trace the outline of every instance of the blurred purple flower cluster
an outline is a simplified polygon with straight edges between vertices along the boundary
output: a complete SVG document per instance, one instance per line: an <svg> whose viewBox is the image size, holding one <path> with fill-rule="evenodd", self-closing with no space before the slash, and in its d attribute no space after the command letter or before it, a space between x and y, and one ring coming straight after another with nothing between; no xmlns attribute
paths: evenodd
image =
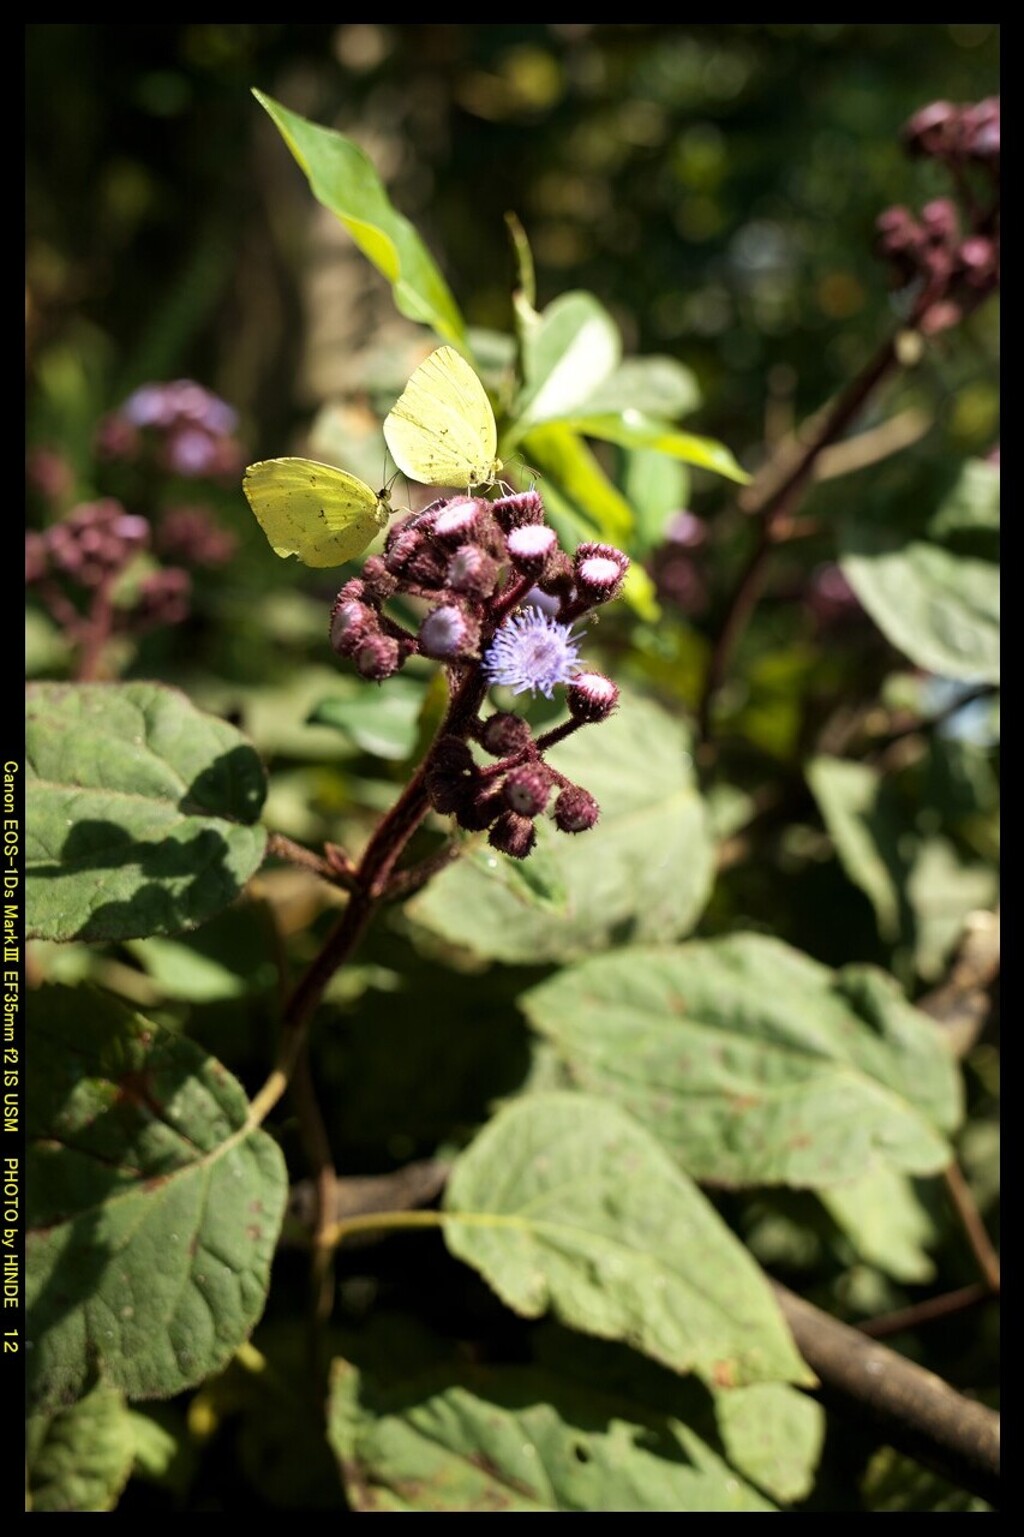
<svg viewBox="0 0 1024 1537"><path fill-rule="evenodd" d="M341 588L332 611L330 637L335 653L351 659L360 675L379 682L395 674L414 653L444 662L464 707L449 718L449 730L433 748L427 771L427 792L436 811L454 815L460 827L488 832L491 845L517 858L527 857L536 840L535 821L554 795L553 822L562 832L577 833L594 825L600 812L594 797L543 761L546 750L582 725L607 719L618 702L618 687L600 673L584 670L572 626L587 612L619 595L629 563L623 552L603 543L584 542L571 557L560 549L555 531L546 522L541 496L532 490L494 500L464 496L439 501L396 522L389 531L383 555L366 560L362 575ZM524 718L505 710L481 719L479 712L491 684L552 698L556 687L564 686L571 720L537 738ZM385 603L397 595L422 600L426 609L414 633L385 612ZM482 767L473 756L470 739L498 761Z"/></svg>
<svg viewBox="0 0 1024 1537"><path fill-rule="evenodd" d="M953 326L999 283L999 178L1000 98L992 97L973 105L957 106L939 100L919 110L906 124L902 135L910 153L938 160L951 172L957 197L939 197L928 202L917 215L902 205L887 208L876 221L878 252L889 264L893 286L909 290L914 297L916 323L925 334L934 334ZM969 167L982 167L981 188L973 187L966 172Z"/></svg>
<svg viewBox="0 0 1024 1537"><path fill-rule="evenodd" d="M106 459L136 460L150 447L160 468L186 478L227 479L237 474L245 463L243 450L235 435L238 424L237 412L223 400L193 380L148 383L139 387L117 409L102 419L96 434L97 452Z"/></svg>

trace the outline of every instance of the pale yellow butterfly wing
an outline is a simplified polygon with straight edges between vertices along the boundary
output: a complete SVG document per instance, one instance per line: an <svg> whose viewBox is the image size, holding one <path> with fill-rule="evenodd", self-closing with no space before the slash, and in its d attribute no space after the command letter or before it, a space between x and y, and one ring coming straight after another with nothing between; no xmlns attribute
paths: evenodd
<svg viewBox="0 0 1024 1537"><path fill-rule="evenodd" d="M494 415L484 387L470 365L450 346L438 348L414 371L407 386L384 422L383 433L396 466L412 479L425 484L471 488L493 484L503 465L496 457L497 433Z"/></svg>
<svg viewBox="0 0 1024 1537"><path fill-rule="evenodd" d="M337 567L361 553L387 521L391 507L387 491L375 492L364 481L335 467L300 458L281 458L253 463L243 473L243 491L274 552L281 557L293 555L309 567Z"/></svg>

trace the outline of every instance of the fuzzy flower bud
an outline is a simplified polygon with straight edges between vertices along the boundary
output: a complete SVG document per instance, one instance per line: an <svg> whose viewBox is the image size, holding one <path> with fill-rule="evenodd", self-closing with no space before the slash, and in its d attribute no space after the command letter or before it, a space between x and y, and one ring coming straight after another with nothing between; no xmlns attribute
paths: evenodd
<svg viewBox="0 0 1024 1537"><path fill-rule="evenodd" d="M537 836L533 820L510 811L505 811L495 821L489 832L488 841L493 847L517 859L525 859L534 847Z"/></svg>
<svg viewBox="0 0 1024 1537"><path fill-rule="evenodd" d="M619 697L618 687L610 679L596 672L588 671L576 675L567 691L566 699L569 710L573 718L582 722L593 723L606 719L616 707Z"/></svg>
<svg viewBox="0 0 1024 1537"><path fill-rule="evenodd" d="M384 602L394 594L398 586L398 579L388 568L381 556L371 556L364 562L362 574L367 589L378 602Z"/></svg>
<svg viewBox="0 0 1024 1537"><path fill-rule="evenodd" d="M141 585L138 602L132 614L132 627L136 630L172 625L182 622L188 615L190 603L191 579L187 572L179 568L165 568L146 577Z"/></svg>
<svg viewBox="0 0 1024 1537"><path fill-rule="evenodd" d="M356 669L364 677L372 681L381 681L395 673L401 665L402 659L399 644L395 639L380 632L370 632L361 642L353 654Z"/></svg>
<svg viewBox="0 0 1024 1537"><path fill-rule="evenodd" d="M341 656L351 656L369 635L380 632L379 617L376 611L355 598L345 599L340 592L332 611L330 627L330 643L335 653Z"/></svg>
<svg viewBox="0 0 1024 1537"><path fill-rule="evenodd" d="M454 551L449 560L445 576L447 584L452 590L480 597L489 596L494 590L499 572L498 563L477 544L464 544Z"/></svg>
<svg viewBox="0 0 1024 1537"><path fill-rule="evenodd" d="M936 156L945 153L952 143L958 116L957 107L946 101L935 101L916 111L904 126L903 135L909 151L915 154Z"/></svg>
<svg viewBox="0 0 1024 1537"><path fill-rule="evenodd" d="M480 639L479 621L455 604L445 604L433 610L424 618L419 631L419 648L424 655L440 660L448 660L473 654Z"/></svg>
<svg viewBox="0 0 1024 1537"><path fill-rule="evenodd" d="M540 577L550 558L557 548L557 536L554 530L547 525L524 525L514 528L509 534L506 542L508 554L513 564L520 573L532 578Z"/></svg>
<svg viewBox="0 0 1024 1537"><path fill-rule="evenodd" d="M544 522L544 509L542 501L538 493L532 490L497 499L490 506L490 511L501 528L507 533L514 528L526 525L540 524Z"/></svg>
<svg viewBox="0 0 1024 1537"><path fill-rule="evenodd" d="M505 811L505 805L500 791L489 786L466 798L465 803L455 812L459 825L468 831L482 831L491 826L495 819Z"/></svg>
<svg viewBox="0 0 1024 1537"><path fill-rule="evenodd" d="M575 581L580 596L592 604L607 602L619 594L629 564L628 557L613 546L597 543L587 542L578 547L575 558Z"/></svg>
<svg viewBox="0 0 1024 1537"><path fill-rule="evenodd" d="M596 824L601 810L597 802L583 787L572 785L562 790L554 805L554 820L561 831L574 834L590 829Z"/></svg>
<svg viewBox="0 0 1024 1537"><path fill-rule="evenodd" d="M548 802L553 781L551 773L542 763L535 761L511 770L505 779L502 790L506 806L520 816L532 818L540 814Z"/></svg>
<svg viewBox="0 0 1024 1537"><path fill-rule="evenodd" d="M532 739L532 732L527 722L521 717L509 712L497 712L488 718L479 733L479 740L485 751L497 758L509 757L526 747Z"/></svg>
<svg viewBox="0 0 1024 1537"><path fill-rule="evenodd" d="M450 500L433 518L433 534L442 542L453 545L459 545L473 538L486 505L476 498L457 497Z"/></svg>

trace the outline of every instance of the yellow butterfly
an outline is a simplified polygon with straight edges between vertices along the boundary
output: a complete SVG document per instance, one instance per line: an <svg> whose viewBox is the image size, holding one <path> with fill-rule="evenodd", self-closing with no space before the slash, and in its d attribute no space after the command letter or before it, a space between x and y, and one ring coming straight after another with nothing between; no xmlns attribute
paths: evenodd
<svg viewBox="0 0 1024 1537"><path fill-rule="evenodd" d="M471 488L494 484L503 466L496 456L497 432L493 411L482 384L473 369L454 348L445 345L431 354L413 373L405 389L383 424L384 437L396 465L410 478L424 484Z"/></svg>
<svg viewBox="0 0 1024 1537"><path fill-rule="evenodd" d="M387 522L391 509L388 489L375 492L364 482L341 469L295 456L258 462L244 470L243 491L274 552L283 558L293 554L310 567L336 567L360 554Z"/></svg>

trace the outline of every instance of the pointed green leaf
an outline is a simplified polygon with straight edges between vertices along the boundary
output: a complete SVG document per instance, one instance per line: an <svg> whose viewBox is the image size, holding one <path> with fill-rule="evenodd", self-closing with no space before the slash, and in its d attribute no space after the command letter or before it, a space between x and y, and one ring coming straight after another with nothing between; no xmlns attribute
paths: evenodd
<svg viewBox="0 0 1024 1537"><path fill-rule="evenodd" d="M73 1401L96 1368L131 1397L169 1397L221 1368L250 1333L262 1312L287 1190L286 1170L279 1148L266 1133L247 1124L248 1104L239 1084L196 1044L133 1013L97 991L49 987L33 995L29 1031L27 1187L29 1191L26 1292L33 1398L42 1407Z"/></svg>
<svg viewBox="0 0 1024 1537"><path fill-rule="evenodd" d="M711 470L741 484L748 484L752 477L740 467L729 450L717 440L678 431L665 422L630 408L618 414L594 414L588 409L582 413L565 415L564 423L576 433L614 443L624 447L650 449L705 469Z"/></svg>
<svg viewBox="0 0 1024 1537"><path fill-rule="evenodd" d="M709 1381L731 1385L770 1380L814 1381L798 1355L763 1274L698 1189L642 1126L609 1102L577 1093L538 1093L510 1103L495 1116L453 1166L445 1194L445 1240L456 1255L479 1270L506 1304L527 1317L537 1318L550 1308L570 1328L625 1343L681 1373L692 1371Z"/></svg>
<svg viewBox="0 0 1024 1537"><path fill-rule="evenodd" d="M931 538L942 541L964 535L995 534L1000 527L1000 467L984 460L974 459L965 463L956 481L944 497L928 524L927 532Z"/></svg>
<svg viewBox="0 0 1024 1537"><path fill-rule="evenodd" d="M521 448L528 462L543 478L543 493L546 497L552 489L570 505L582 523L582 529L573 530L573 544L583 538L599 538L622 545L630 545L634 526L634 517L628 502L609 480L590 449L571 429L560 423L547 423L533 428L522 441Z"/></svg>
<svg viewBox="0 0 1024 1537"><path fill-rule="evenodd" d="M925 1174L940 1170L952 1157L947 1138L961 1115L959 1074L931 1022L907 1003L891 978L871 967L852 966L835 973L782 943L760 935L740 935L670 948L639 947L589 959L530 990L521 1001L533 1026L556 1046L582 1088L610 1096L634 1113L697 1179L724 1185L824 1186L856 1178L882 1166Z"/></svg>
<svg viewBox="0 0 1024 1537"><path fill-rule="evenodd" d="M647 1412L626 1400L540 1371L509 1366L435 1375L388 1393L343 1361L334 1363L327 1433L340 1465L351 1505L358 1511L425 1512L691 1512L766 1511L774 1508L746 1483L710 1445L684 1423L664 1413Z"/></svg>
<svg viewBox="0 0 1024 1537"><path fill-rule="evenodd" d="M269 114L305 175L317 200L340 220L362 251L391 284L396 307L404 316L432 327L439 337L465 351L467 345L464 320L442 275L412 224L394 208L374 166L363 151L339 132L311 123L257 89L252 93Z"/></svg>
<svg viewBox="0 0 1024 1537"><path fill-rule="evenodd" d="M41 683L28 686L26 734L26 847L28 928L31 936L52 939L117 939L175 933L193 927L229 904L262 862L267 834L257 823L265 792L265 774L255 751L234 728L196 709L181 693L153 683L70 685Z"/></svg>
<svg viewBox="0 0 1024 1537"><path fill-rule="evenodd" d="M550 751L551 764L593 793L602 808L597 826L579 835L563 835L546 819L538 819L538 848L542 848L565 896L557 911L538 908L510 887L492 850L475 862L459 861L432 882L406 909L419 924L481 955L514 963L542 963L605 948L614 937L628 932L638 939L661 939L684 934L698 918L710 888L713 848L704 806L695 784L689 755L690 737L684 725L655 704L624 690L618 712L602 724L579 732Z"/></svg>
<svg viewBox="0 0 1024 1537"><path fill-rule="evenodd" d="M79 1401L29 1418L26 1435L29 1508L34 1512L106 1512L115 1508L133 1467L134 1447L130 1418L118 1389L99 1379Z"/></svg>

